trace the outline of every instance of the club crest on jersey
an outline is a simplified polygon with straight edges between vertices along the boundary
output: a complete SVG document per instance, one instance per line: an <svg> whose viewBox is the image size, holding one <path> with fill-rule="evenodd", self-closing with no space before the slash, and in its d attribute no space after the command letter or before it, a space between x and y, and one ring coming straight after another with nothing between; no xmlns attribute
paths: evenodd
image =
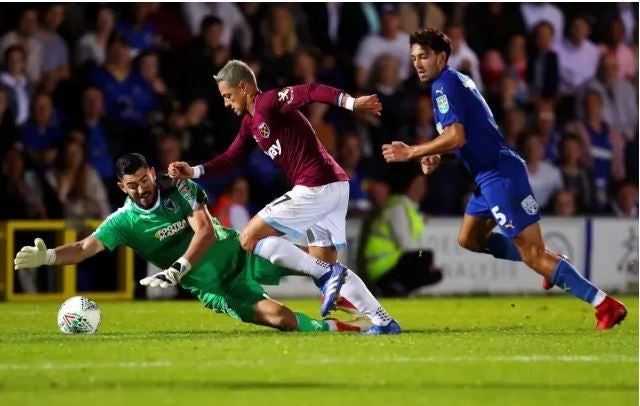
<svg viewBox="0 0 640 406"><path fill-rule="evenodd" d="M270 129L266 123L264 121L259 124L258 129L259 132L263 138L268 138L270 135Z"/></svg>
<svg viewBox="0 0 640 406"><path fill-rule="evenodd" d="M449 105L448 100L446 95L443 95L436 98L437 106L438 106L438 110L443 114L447 113L449 109Z"/></svg>
<svg viewBox="0 0 640 406"><path fill-rule="evenodd" d="M290 105L294 98L294 95L292 87L288 87L278 92L278 100L281 102L285 102Z"/></svg>
<svg viewBox="0 0 640 406"><path fill-rule="evenodd" d="M174 203L171 199L169 199L165 201L164 205L168 210L175 211L176 209L176 207Z"/></svg>
<svg viewBox="0 0 640 406"><path fill-rule="evenodd" d="M528 195L526 198L521 201L521 205L525 212L530 215L534 215L537 214L539 208L538 204L535 199L532 195Z"/></svg>

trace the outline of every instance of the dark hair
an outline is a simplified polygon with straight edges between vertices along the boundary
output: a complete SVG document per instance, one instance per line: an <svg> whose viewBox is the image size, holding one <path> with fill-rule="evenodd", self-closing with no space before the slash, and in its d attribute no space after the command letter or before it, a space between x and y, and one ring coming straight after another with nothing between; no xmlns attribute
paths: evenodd
<svg viewBox="0 0 640 406"><path fill-rule="evenodd" d="M107 48L110 49L114 44L119 43L126 46L131 46L129 41L124 35L119 32L115 30L110 34L110 35L107 41Z"/></svg>
<svg viewBox="0 0 640 406"><path fill-rule="evenodd" d="M19 52L22 53L24 59L25 58L26 60L27 55L26 50L20 45L16 44L8 47L5 51L4 58L5 62L5 66L8 63L9 55L15 52Z"/></svg>
<svg viewBox="0 0 640 406"><path fill-rule="evenodd" d="M133 174L141 168L149 168L146 158L142 155L138 153L129 153L122 156L117 160L115 165L116 169L116 174L119 180L122 180L124 175L128 175Z"/></svg>
<svg viewBox="0 0 640 406"><path fill-rule="evenodd" d="M430 28L429 29L416 31L410 35L410 45L418 44L423 47L427 47L436 53L445 52L448 60L451 53L451 42L447 35L438 29Z"/></svg>
<svg viewBox="0 0 640 406"><path fill-rule="evenodd" d="M219 25L221 26L223 25L223 21L219 18L218 17L213 15L209 15L204 18L201 23L200 30L200 34L201 34L205 33L208 29L215 25Z"/></svg>

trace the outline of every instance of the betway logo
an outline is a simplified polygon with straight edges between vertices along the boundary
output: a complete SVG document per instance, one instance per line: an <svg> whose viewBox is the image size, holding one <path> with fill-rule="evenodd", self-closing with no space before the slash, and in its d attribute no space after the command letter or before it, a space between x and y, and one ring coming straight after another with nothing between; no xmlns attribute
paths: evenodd
<svg viewBox="0 0 640 406"><path fill-rule="evenodd" d="M167 238L186 228L187 226L187 220L182 220L172 224L166 227L159 230L155 233L155 237L162 241Z"/></svg>
<svg viewBox="0 0 640 406"><path fill-rule="evenodd" d="M279 140L277 138L275 144L271 145L269 149L266 151L264 151L266 155L267 155L273 160L279 155L281 154L282 150Z"/></svg>

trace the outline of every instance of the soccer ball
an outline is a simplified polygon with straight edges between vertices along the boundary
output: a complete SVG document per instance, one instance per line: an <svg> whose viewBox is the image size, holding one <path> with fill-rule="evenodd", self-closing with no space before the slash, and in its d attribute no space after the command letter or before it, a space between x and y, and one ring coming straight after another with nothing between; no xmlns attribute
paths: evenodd
<svg viewBox="0 0 640 406"><path fill-rule="evenodd" d="M96 332L100 324L101 318L101 312L97 305L93 300L80 296L76 296L68 299L62 304L58 312L57 320L60 330L66 334L92 334Z"/></svg>

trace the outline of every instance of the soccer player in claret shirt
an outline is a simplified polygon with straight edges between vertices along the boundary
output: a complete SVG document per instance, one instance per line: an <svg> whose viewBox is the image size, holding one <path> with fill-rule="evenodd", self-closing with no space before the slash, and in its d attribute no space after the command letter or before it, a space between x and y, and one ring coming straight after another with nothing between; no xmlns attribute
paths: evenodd
<svg viewBox="0 0 640 406"><path fill-rule="evenodd" d="M281 276L298 274L242 250L237 231L221 226L217 220L210 217L206 206L207 198L203 190L191 180L172 181L166 176L157 183L154 169L149 167L144 156L137 154L127 154L118 159L116 166L118 185L128 196L123 206L104 220L92 235L75 243L48 249L43 240L37 238L33 247L24 247L16 254L15 269L34 268L44 265L76 264L106 249L112 251L121 244L131 247L146 260L165 270L141 280L142 285L165 288L179 284L198 298L206 307L249 323L263 325L279 329L306 332L339 331L361 331L362 321L344 322L333 319L315 320L301 313L294 312L267 296L260 284L277 284ZM372 326L368 322L364 328Z"/></svg>
<svg viewBox="0 0 640 406"><path fill-rule="evenodd" d="M596 308L597 329L608 329L621 322L627 314L625 306L586 280L566 258L546 250L539 222L538 205L532 193L524 161L518 154L507 147L488 106L472 80L446 65L451 51L451 43L446 35L434 28L413 33L410 38L412 63L421 82L432 82L431 92L438 135L434 140L418 145L410 146L398 141L383 145L383 155L388 162L397 162L420 158L423 171L426 175L435 170L440 162L440 154L453 153L461 160L474 177L477 189L468 202L459 235L459 245L472 251L490 254L497 258L524 262L535 271L544 277L549 284L562 288ZM496 224L500 227L501 233L492 232Z"/></svg>
<svg viewBox="0 0 640 406"><path fill-rule="evenodd" d="M333 104L355 112L380 115L381 105L375 94L354 98L338 89L319 84L306 84L262 92L258 87L254 73L246 63L232 59L214 77L226 106L242 117L241 126L235 139L225 152L202 165L192 167L185 162L176 162L169 165L169 176L184 179L218 175L227 171L243 161L256 145L278 165L293 185L293 189L270 203L251 219L241 234L240 241L245 249L276 264L305 272L316 280L324 296L320 314L326 315L334 305L349 304L342 298L347 298L356 309L370 318L374 326L364 334L400 334L400 326L387 314L356 274L337 263L337 249L346 246L345 227L349 193L348 176L319 142L310 123L298 109L311 102ZM308 239L309 255L281 236L286 234L299 241L304 237Z"/></svg>

